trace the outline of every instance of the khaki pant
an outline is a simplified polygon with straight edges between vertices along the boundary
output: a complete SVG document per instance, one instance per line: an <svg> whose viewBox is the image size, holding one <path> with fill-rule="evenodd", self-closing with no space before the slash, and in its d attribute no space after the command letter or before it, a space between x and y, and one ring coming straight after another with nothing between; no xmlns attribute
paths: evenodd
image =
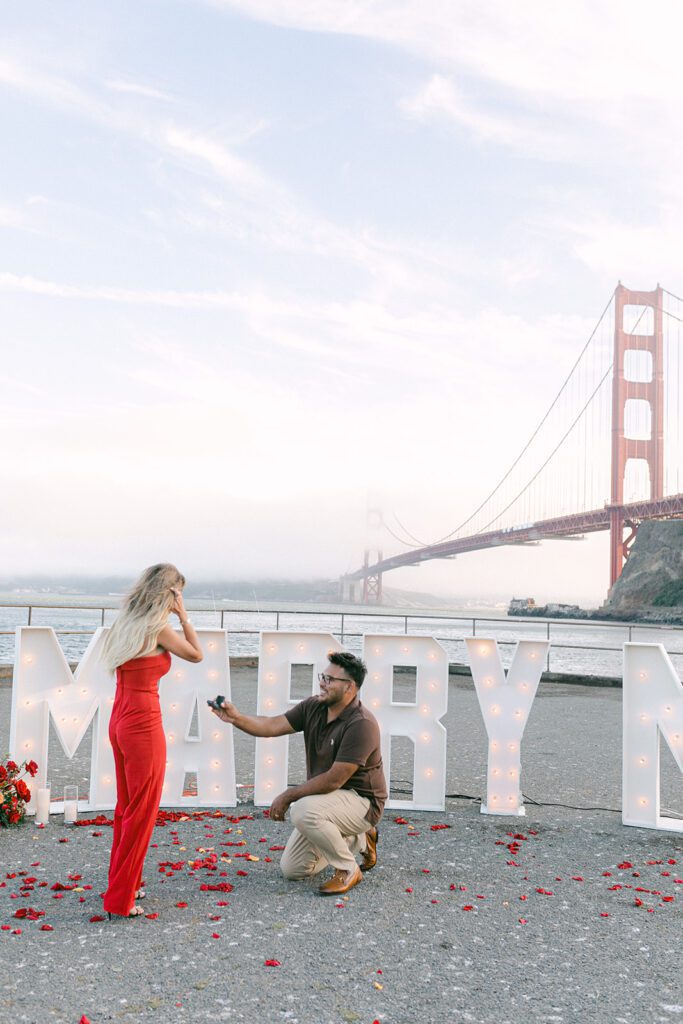
<svg viewBox="0 0 683 1024"><path fill-rule="evenodd" d="M293 803L290 808L290 816L294 829L283 853L280 866L283 874L287 879L298 880L315 875L328 865L346 872L353 870L356 866L355 856L366 848L365 834L371 827L366 818L371 802L352 790L340 789L331 793L308 796Z"/></svg>

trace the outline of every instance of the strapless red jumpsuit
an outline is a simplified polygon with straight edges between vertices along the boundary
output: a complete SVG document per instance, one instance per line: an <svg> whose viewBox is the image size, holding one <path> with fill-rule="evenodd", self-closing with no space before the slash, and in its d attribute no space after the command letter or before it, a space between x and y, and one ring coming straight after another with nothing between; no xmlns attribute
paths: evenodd
<svg viewBox="0 0 683 1024"><path fill-rule="evenodd" d="M104 911L127 917L134 904L135 891L141 886L143 865L159 807L166 765L166 745L158 694L159 679L170 670L171 656L167 651L159 654L132 659L118 667L116 693L109 729L116 767L117 795L107 889L104 899Z"/></svg>

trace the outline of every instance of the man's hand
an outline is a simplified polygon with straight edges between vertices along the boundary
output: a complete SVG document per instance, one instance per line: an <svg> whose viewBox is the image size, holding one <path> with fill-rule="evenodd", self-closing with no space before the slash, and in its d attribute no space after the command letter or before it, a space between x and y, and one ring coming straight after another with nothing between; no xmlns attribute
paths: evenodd
<svg viewBox="0 0 683 1024"><path fill-rule="evenodd" d="M293 801L288 795L287 791L284 792L276 797L271 806L269 816L271 820L280 821L284 820L286 812Z"/></svg>
<svg viewBox="0 0 683 1024"><path fill-rule="evenodd" d="M230 724L236 724L236 722L239 717L239 713L235 705L228 701L223 701L223 702L219 710L211 708L212 713L214 714L224 722Z"/></svg>

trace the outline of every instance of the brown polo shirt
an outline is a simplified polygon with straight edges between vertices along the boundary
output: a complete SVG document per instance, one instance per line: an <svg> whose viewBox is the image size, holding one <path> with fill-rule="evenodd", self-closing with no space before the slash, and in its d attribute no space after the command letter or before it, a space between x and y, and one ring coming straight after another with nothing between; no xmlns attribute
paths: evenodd
<svg viewBox="0 0 683 1024"><path fill-rule="evenodd" d="M295 731L304 733L307 768L307 778L312 778L329 770L335 761L358 764L358 768L342 788L353 790L370 801L367 819L370 825L374 825L380 820L388 793L382 763L379 727L375 718L361 703L357 697L337 718L328 724L327 719L327 706L315 696L302 701L286 712L285 716Z"/></svg>

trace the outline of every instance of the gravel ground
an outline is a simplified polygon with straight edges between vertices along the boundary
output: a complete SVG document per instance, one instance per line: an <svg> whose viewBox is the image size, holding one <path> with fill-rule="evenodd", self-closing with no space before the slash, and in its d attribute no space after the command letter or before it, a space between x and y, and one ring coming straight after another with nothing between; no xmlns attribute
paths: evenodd
<svg viewBox="0 0 683 1024"><path fill-rule="evenodd" d="M483 816L474 802L449 798L445 813L409 813L387 812L381 827L378 865L345 900L319 898L316 884L283 881L276 863L291 826L272 822L248 802L215 818L206 816L156 827L147 861L147 919L90 922L100 914L112 830L103 824L65 830L55 815L45 830L29 824L0 834L0 980L0 1022L77 1024L84 1013L93 1024L108 1021L285 1021L296 1024L451 1022L580 1024L683 1021L680 942L683 889L683 836L622 826L616 812L528 806L526 819ZM621 693L616 690L542 684L523 741L523 790L538 801L618 808L620 803ZM471 682L451 682L447 792L480 795L485 773L484 732ZM662 802L669 810L683 813L680 774L667 751L662 754ZM66 762L58 749L51 756L52 783L87 777L87 760ZM253 780L253 740L236 735L237 778L247 787ZM247 710L255 700L255 670L233 671L233 697ZM0 691L0 751L8 742L9 690ZM393 759L395 775L408 780L411 762L399 744ZM293 741L292 780L302 772L301 744ZM17 908L44 912L37 920L15 918ZM235 887L229 894L199 887L226 883ZM56 882L76 888L54 891Z"/></svg>

